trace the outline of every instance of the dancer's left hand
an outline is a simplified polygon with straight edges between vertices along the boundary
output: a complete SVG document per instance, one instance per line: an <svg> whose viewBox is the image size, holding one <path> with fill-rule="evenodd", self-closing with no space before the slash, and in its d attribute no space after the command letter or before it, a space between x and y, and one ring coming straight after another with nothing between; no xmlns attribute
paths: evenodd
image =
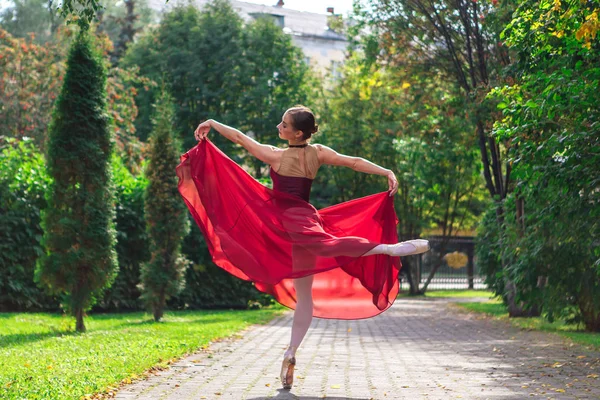
<svg viewBox="0 0 600 400"><path fill-rule="evenodd" d="M195 137L197 141L200 141L207 137L208 134L211 128L211 120L208 120L204 122L200 124L199 124L194 133Z"/></svg>
<svg viewBox="0 0 600 400"><path fill-rule="evenodd" d="M398 190L398 182L395 175L392 170L387 174L389 190L389 195L390 197L396 194Z"/></svg>

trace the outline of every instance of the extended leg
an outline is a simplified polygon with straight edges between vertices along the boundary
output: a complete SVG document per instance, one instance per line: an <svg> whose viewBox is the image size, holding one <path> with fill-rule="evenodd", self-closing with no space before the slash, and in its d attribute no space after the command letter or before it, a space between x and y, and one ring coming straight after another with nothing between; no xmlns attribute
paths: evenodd
<svg viewBox="0 0 600 400"><path fill-rule="evenodd" d="M368 252L363 255L366 256L380 254L384 254L392 256L404 256L423 253L429 250L430 248L429 242L427 240L419 239L415 239L391 245L389 244L382 244L378 245Z"/></svg>

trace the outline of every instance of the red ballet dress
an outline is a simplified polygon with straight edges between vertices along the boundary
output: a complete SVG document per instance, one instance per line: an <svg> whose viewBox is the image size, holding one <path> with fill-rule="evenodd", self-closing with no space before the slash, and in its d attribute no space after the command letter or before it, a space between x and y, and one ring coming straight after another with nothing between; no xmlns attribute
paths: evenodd
<svg viewBox="0 0 600 400"><path fill-rule="evenodd" d="M305 176L285 176L283 165L277 172L271 168L273 190L264 186L207 140L203 141L182 156L177 171L179 179L178 188L194 219L202 231L215 264L239 278L252 281L258 290L271 294L280 304L294 309L296 303L293 279L314 275L313 288L314 317L348 319L368 318L383 312L393 304L399 289L398 276L401 266L399 258L385 255L362 256L379 243L397 243L397 221L392 199L386 191L318 210L308 203L312 179ZM288 165L294 164L293 152L286 158ZM314 153L316 146L311 145L310 150Z"/></svg>

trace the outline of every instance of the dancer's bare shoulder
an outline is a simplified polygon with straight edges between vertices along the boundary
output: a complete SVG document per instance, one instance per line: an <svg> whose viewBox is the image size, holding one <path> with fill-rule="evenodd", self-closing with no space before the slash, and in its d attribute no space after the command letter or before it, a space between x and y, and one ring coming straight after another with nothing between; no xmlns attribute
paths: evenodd
<svg viewBox="0 0 600 400"><path fill-rule="evenodd" d="M248 150L253 156L264 162L268 164L278 163L280 162L283 149L278 148L274 146L260 143L244 135L238 143Z"/></svg>
<svg viewBox="0 0 600 400"><path fill-rule="evenodd" d="M265 162L268 164L276 171L278 171L281 164L281 160L284 153L286 149L279 148L271 145L264 145L270 148L270 153L267 161Z"/></svg>

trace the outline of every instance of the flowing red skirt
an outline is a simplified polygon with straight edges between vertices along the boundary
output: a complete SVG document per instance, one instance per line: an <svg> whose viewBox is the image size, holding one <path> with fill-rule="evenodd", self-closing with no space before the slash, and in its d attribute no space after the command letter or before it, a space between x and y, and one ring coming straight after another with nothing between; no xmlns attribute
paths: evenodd
<svg viewBox="0 0 600 400"><path fill-rule="evenodd" d="M297 196L272 190L261 184L207 140L203 141L182 156L177 171L179 179L178 189L205 238L214 263L238 278L253 281L257 289L270 294L282 305L295 309L296 299L292 280L314 274L313 290L314 316L322 318L357 319L372 317L384 311L392 305L398 293L398 276L401 265L399 258L385 255L362 256L379 243L397 243L396 226L398 222L393 206L393 199L385 192L342 203L319 210Z"/></svg>

